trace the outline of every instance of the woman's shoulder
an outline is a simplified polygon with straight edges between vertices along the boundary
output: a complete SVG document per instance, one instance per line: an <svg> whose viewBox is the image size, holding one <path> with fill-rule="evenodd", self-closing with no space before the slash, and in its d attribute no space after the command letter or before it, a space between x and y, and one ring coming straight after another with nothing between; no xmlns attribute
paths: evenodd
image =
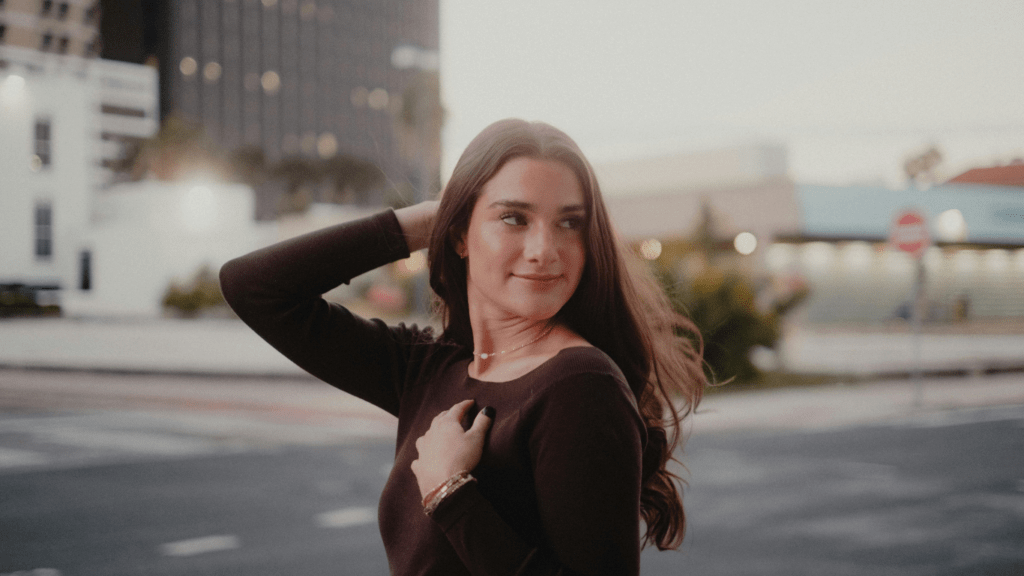
<svg viewBox="0 0 1024 576"><path fill-rule="evenodd" d="M600 437L604 434L621 435L637 434L641 443L645 442L645 427L636 399L628 386L621 370L607 354L593 346L565 348L534 374L537 378L533 396L524 408L524 415L528 421L533 422L532 442L561 442L567 439L579 439L578 435Z"/></svg>
<svg viewBox="0 0 1024 576"><path fill-rule="evenodd" d="M618 397L625 400L635 408L636 402L623 373L610 356L598 348L589 346L575 346L563 349L533 373L536 382L542 382L541 400L556 401L577 399L584 396L591 399L597 397L603 398Z"/></svg>
<svg viewBox="0 0 1024 576"><path fill-rule="evenodd" d="M553 373L568 376L590 374L605 374L616 378L625 382L625 377L612 358L600 349L591 345L565 347L557 353L544 365L549 377Z"/></svg>

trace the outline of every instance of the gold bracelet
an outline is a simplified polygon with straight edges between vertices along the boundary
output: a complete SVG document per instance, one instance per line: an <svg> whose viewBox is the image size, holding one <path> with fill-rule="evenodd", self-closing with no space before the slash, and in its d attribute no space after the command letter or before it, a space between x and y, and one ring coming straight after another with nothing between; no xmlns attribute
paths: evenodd
<svg viewBox="0 0 1024 576"><path fill-rule="evenodd" d="M454 474L436 486L423 497L422 502L424 506L439 492L444 489L462 475L468 474L467 469Z"/></svg>
<svg viewBox="0 0 1024 576"><path fill-rule="evenodd" d="M441 503L445 499L461 487L476 479L467 471L462 471L451 476L444 482L429 492L423 499L424 513L430 517Z"/></svg>

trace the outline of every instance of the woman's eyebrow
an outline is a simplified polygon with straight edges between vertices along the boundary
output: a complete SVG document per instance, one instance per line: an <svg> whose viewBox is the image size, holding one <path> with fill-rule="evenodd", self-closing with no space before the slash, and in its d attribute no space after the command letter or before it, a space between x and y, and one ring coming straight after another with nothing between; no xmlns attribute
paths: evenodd
<svg viewBox="0 0 1024 576"><path fill-rule="evenodd" d="M510 208L514 208L534 212L538 209L532 203L514 200L498 200L489 205L489 208L501 207ZM580 204L573 204L560 207L559 213L581 212L586 211L584 205Z"/></svg>

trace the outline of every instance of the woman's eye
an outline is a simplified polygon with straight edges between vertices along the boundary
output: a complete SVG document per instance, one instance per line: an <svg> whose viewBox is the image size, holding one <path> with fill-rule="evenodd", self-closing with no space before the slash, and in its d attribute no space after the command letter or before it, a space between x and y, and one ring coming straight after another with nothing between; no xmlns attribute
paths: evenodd
<svg viewBox="0 0 1024 576"><path fill-rule="evenodd" d="M500 219L507 224L516 226L525 224L525 218L519 214L511 213L502 215Z"/></svg>
<svg viewBox="0 0 1024 576"><path fill-rule="evenodd" d="M573 217L562 221L560 225L564 228L574 230L578 229L582 227L582 218L577 217Z"/></svg>

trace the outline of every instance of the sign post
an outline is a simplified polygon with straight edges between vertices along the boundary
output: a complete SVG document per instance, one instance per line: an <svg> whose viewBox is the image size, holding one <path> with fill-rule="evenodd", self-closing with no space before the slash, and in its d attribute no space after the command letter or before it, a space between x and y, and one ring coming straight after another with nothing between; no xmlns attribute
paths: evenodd
<svg viewBox="0 0 1024 576"><path fill-rule="evenodd" d="M916 261L916 270L913 294L913 304L911 312L913 335L913 357L914 407L921 407L923 400L923 392L921 358L922 319L923 320L925 272L923 258L924 253L931 244L931 239L925 217L920 212L913 210L904 210L897 214L890 231L890 244L896 248L909 254Z"/></svg>

